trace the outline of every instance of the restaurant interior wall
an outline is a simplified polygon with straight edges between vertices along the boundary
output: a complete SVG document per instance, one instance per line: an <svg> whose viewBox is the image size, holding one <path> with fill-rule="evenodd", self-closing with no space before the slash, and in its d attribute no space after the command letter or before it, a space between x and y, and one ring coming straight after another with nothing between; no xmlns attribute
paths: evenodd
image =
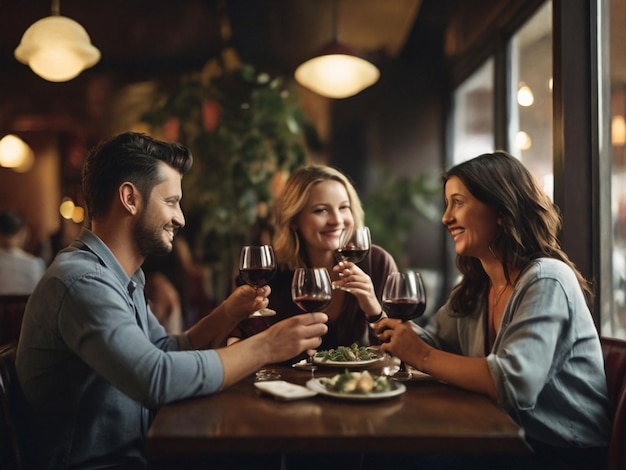
<svg viewBox="0 0 626 470"><path fill-rule="evenodd" d="M41 244L67 226L59 218L58 203L68 187L76 189L76 175L68 176L65 162L68 153L61 143L69 140L85 151L103 137L121 129L130 121L151 91L147 76L157 76L166 82L171 81L180 72L202 66L193 59L199 48L197 44L189 55L158 63L152 50L144 49L145 58L133 59L117 50L118 57L107 57L104 47L102 61L70 82L52 84L42 80L25 67L10 60L0 73L0 84L6 92L0 102L0 132L15 131L15 122L19 122L19 131L31 133L46 144L36 144L36 164L32 172L19 176L1 169L3 181L30 179L37 188L51 188L44 191L29 191L29 184L7 183L3 187L16 189L7 198L27 212ZM412 32L399 56L382 58L384 70L380 82L357 96L344 100L328 101L301 89L304 104L322 141L320 153L326 153L327 161L350 172L360 190L365 190L372 181L371 169L373 165L384 165L400 176L430 172L438 174L442 167L443 144L442 129L446 75L443 65L442 41L445 17L439 13L458 0L435 1L424 0L423 11L433 16ZM418 220L407 255L411 266L441 271L444 233L442 224ZM89 16L73 14L71 3L63 5L63 12L74 17L90 31L94 44L100 46L99 36L110 29L89 25ZM37 177L42 158L41 147L57 148L55 169ZM243 58L248 59L258 52L262 63L275 69L279 66L272 51L249 52L233 37ZM20 18L10 29L21 30L37 18ZM190 1L192 13L180 13L195 27L196 22L189 19L202 3ZM202 39L208 46L204 52L207 57L215 53L209 33ZM138 1L125 6L129 14L137 14ZM218 24L212 20L203 28L218 29ZM175 25L183 19L176 17L169 20ZM164 53L177 47L173 42ZM152 29L164 31L162 24ZM149 32L135 31L138 36ZM38 15L30 9L28 15ZM364 163L359 168L355 161ZM289 46L292 55L295 46Z"/></svg>
<svg viewBox="0 0 626 470"><path fill-rule="evenodd" d="M422 23L412 32L400 56L381 77L380 83L353 98L334 102L307 97L328 155L328 161L351 172L357 185L367 188L371 181L371 167L382 163L398 174L442 169L447 166L446 119L455 87L471 74L491 54L501 54L507 39L543 2L539 0L478 0L470 2L425 0L419 14L428 13L429 9L448 9L450 13ZM611 5L611 45L615 51L624 50L620 40L623 30L614 13L625 9L624 0L554 0L555 94L554 103L555 198L562 206L565 224L562 237L564 246L585 276L592 279L604 297L595 301L595 316L607 305L614 309L614 299L607 299L614 291L611 261L602 252L602 228L605 224L601 199L598 109L594 109L596 73L593 39L598 27L595 15L600 4ZM0 169L0 185L4 200L25 209L37 232L54 233L59 227L58 210L48 202L61 196L63 167L58 165L59 151L50 150L67 133L77 132L86 145L110 130L110 109L101 105L113 97L112 90L124 87L128 81L141 81L136 68L127 75L114 71L115 64L105 62L107 72L99 73L96 67L85 72L72 84L55 84L54 91L31 73L25 75L13 65L0 73L0 84L6 92L2 98L0 128L8 131L6 116L17 116L8 95L18 95L24 104L23 117L34 118L35 126L20 131L37 133L37 163L29 175L16 175L10 170ZM411 264L444 270L448 255L443 243L445 236L440 226L420 221L416 227L410 251ZM619 110L624 87L611 76L615 91L611 98L614 110ZM495 123L500 123L506 115L506 105L496 90ZM620 194L616 193L610 208L616 224ZM495 128L497 145L506 143L506 130ZM621 165L621 146L612 148L615 165ZM41 125L40 116L52 116L53 120L47 128ZM75 116L59 128L59 116ZM160 74L171 79L172 69L162 68ZM614 178L620 178L621 167L615 166ZM612 71L621 70L615 61L611 66ZM78 95L69 92L71 88L80 90ZM497 65L496 75L504 72Z"/></svg>

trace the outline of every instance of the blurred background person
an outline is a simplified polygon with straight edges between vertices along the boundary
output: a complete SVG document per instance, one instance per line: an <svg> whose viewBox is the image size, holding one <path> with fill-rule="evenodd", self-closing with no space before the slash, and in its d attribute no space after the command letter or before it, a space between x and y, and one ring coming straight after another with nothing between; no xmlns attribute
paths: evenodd
<svg viewBox="0 0 626 470"><path fill-rule="evenodd" d="M25 251L24 247L28 236L28 228L23 218L18 212L5 210L0 212L0 295L25 294L30 294L45 272L46 266L43 259Z"/></svg>

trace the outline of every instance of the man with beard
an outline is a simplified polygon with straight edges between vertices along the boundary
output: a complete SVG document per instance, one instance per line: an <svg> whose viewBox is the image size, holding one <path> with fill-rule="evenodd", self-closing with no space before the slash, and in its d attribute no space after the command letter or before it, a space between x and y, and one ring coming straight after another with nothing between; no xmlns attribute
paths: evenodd
<svg viewBox="0 0 626 470"><path fill-rule="evenodd" d="M307 349L318 347L326 330L326 315L322 313L295 316L249 339L227 348L220 348L228 332L251 313L268 305L269 288L239 287L218 307L183 334L169 336L153 315L144 297L144 277L141 267L146 257L171 252L175 233L185 222L180 206L182 175L191 168L192 158L189 150L178 144L162 142L141 134L128 132L106 140L88 154L83 169L83 188L90 224L69 247L60 252L34 291L26 310L16 360L18 377L25 396L24 417L34 448L24 453L33 458L32 468L145 468L144 440L153 412L166 403L190 397L218 392L267 364L286 360Z"/></svg>

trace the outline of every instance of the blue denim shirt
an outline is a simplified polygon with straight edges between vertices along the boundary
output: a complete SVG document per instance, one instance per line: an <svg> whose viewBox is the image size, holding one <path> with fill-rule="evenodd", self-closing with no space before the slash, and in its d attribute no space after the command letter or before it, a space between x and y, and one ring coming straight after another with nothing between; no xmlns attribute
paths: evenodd
<svg viewBox="0 0 626 470"><path fill-rule="evenodd" d="M491 351L485 351L485 344L487 305L483 302L471 316L456 317L447 304L439 310L426 329L439 338L442 348L466 356L486 357L491 375L497 390L498 402L524 429L528 437L556 447L583 447L608 446L611 430L611 419L603 357L597 331L574 272L565 263L553 259L543 258L535 261L520 276L506 307L499 332Z"/></svg>
<svg viewBox="0 0 626 470"><path fill-rule="evenodd" d="M37 468L94 468L133 459L144 460L144 438L150 423L151 413L163 404L193 396L210 394L220 390L223 382L223 368L216 351L183 351L191 346L186 336L170 337L151 312L144 297L144 277L141 268L130 279L106 245L89 230L83 229L79 237L58 255L34 291L26 308L16 361L18 377L26 398L31 431L41 430L37 452Z"/></svg>

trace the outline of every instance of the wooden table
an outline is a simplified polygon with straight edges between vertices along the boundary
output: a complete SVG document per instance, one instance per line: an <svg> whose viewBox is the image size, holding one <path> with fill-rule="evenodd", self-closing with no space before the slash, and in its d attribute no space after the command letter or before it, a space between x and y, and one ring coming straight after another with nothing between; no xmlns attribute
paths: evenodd
<svg viewBox="0 0 626 470"><path fill-rule="evenodd" d="M402 395L379 401L360 402L340 400L320 395L310 398L286 402L261 393L254 386L254 375L218 394L186 400L163 407L158 413L148 433L147 453L150 460L188 458L200 458L217 454L318 453L402 453L423 454L440 452L478 454L528 454L529 450L524 440L522 429L506 414L487 398L430 379L405 382L408 390ZM311 372L276 366L283 380L303 385L311 376ZM338 369L319 368L315 377L338 374Z"/></svg>

